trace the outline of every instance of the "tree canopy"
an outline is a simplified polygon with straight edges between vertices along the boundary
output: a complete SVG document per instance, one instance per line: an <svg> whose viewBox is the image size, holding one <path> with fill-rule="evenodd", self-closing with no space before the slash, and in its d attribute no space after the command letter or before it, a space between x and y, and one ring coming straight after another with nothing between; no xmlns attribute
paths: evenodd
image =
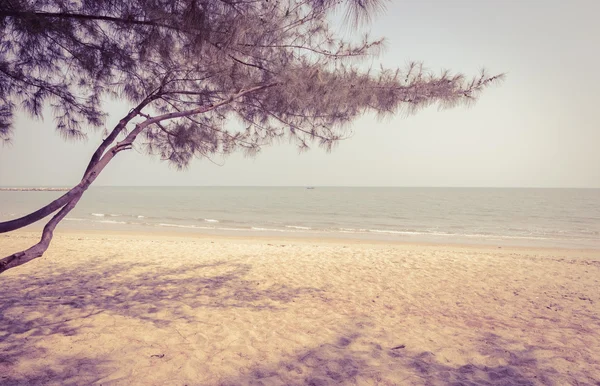
<svg viewBox="0 0 600 386"><path fill-rule="evenodd" d="M185 167L193 157L208 157L240 150L251 154L280 138L290 138L302 149L316 143L328 149L346 134L350 121L369 111L382 115L413 112L432 103L444 108L473 102L484 88L500 78L482 72L469 80L462 74L426 72L418 62L396 69L365 69L360 61L377 54L383 42L366 36L356 39L344 39L336 35L329 16L334 9L345 9L347 22L356 22L371 16L385 5L379 0L133 0L125 2L112 0L6 0L0 4L0 140L9 141L13 130L13 116L19 107L34 117L52 113L58 132L66 138L82 138L90 130L104 127L103 101L110 97L127 101L133 108L107 135L92 157L80 184L56 201L25 217L0 224L0 233L13 230L38 220L60 209L43 232L50 237L55 226L77 202L85 190L116 154L135 145L180 167ZM0 271L19 260L25 262L26 257L0 259Z"/></svg>

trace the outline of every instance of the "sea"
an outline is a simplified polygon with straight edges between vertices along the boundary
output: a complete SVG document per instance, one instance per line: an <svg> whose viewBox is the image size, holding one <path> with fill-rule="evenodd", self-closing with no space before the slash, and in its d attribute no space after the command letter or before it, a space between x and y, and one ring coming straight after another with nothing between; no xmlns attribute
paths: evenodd
<svg viewBox="0 0 600 386"><path fill-rule="evenodd" d="M160 232L183 232L195 234L249 236L273 236L439 243L600 249L600 189L450 188L359 187L91 187L73 210L59 226L57 230L94 230ZM53 191L0 191L0 221L14 219L37 209L64 193ZM40 230L44 222L39 222L27 228Z"/></svg>

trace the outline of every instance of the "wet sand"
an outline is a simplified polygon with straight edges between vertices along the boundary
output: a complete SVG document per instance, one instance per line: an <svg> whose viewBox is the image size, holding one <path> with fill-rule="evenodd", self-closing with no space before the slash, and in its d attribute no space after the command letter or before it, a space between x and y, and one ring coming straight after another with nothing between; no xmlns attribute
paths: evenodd
<svg viewBox="0 0 600 386"><path fill-rule="evenodd" d="M0 275L0 385L320 385L347 384L370 385L438 385L453 384L538 385L599 384L600 375L600 251L399 244L302 239L199 237L194 236L59 232L45 257ZM32 245L38 234L23 232L0 236L0 252L4 255Z"/></svg>

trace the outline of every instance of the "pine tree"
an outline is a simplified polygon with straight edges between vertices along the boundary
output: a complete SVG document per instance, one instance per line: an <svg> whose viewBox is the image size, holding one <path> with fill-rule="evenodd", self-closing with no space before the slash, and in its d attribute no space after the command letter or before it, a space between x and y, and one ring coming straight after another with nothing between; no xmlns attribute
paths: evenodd
<svg viewBox="0 0 600 386"><path fill-rule="evenodd" d="M363 69L360 61L376 55L383 42L366 36L356 42L344 40L333 33L329 15L334 8L346 7L348 22L362 22L384 6L379 0L234 0L133 0L125 2L110 0L47 0L41 1L5 0L0 8L0 141L11 141L13 115L18 105L34 117L49 109L56 120L56 130L66 138L82 138L91 130L103 127L106 115L102 110L102 101L109 97L127 101L133 107L106 136L92 156L80 182L63 196L27 216L0 224L0 233L21 228L56 212L44 228L40 242L30 248L0 260L0 273L42 255L50 243L55 227L75 206L85 191L109 162L120 152L136 146L183 169L194 158L241 151L252 154L279 139L290 137L302 150L315 143L328 149L346 135L349 123L368 111L381 115L414 112L433 103L445 108L475 101L480 92L503 76L489 76L483 72L469 81L461 74L425 72L420 63L413 63L404 69Z"/></svg>

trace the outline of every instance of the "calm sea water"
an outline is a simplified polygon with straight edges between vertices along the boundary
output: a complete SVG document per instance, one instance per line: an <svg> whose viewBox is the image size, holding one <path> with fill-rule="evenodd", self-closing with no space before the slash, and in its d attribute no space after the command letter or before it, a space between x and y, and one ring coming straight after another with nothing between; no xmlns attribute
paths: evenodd
<svg viewBox="0 0 600 386"><path fill-rule="evenodd" d="M90 189L58 229L161 230L224 234L306 236L393 240L413 242L467 243L575 247L600 249L600 189L509 189L475 188L374 188L318 187L311 189L300 187L96 187ZM0 191L0 219L7 220L30 212L59 196L62 192L10 192Z"/></svg>

